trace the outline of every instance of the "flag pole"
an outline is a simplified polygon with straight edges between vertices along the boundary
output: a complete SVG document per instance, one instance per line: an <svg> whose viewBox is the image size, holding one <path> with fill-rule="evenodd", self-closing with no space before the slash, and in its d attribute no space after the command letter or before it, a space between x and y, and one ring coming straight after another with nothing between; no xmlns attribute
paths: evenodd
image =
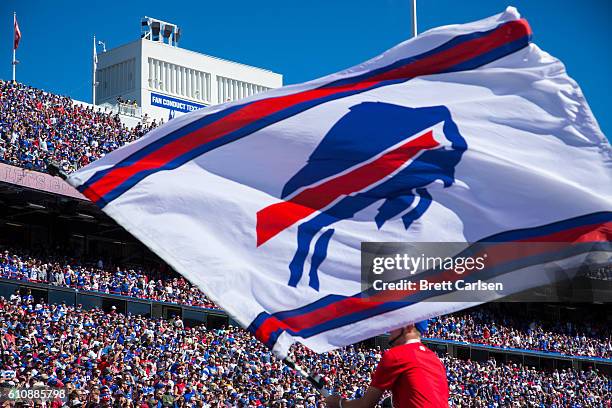
<svg viewBox="0 0 612 408"><path fill-rule="evenodd" d="M411 12L412 32L412 36L413 38L417 36L417 10L416 1L418 0L411 0Z"/></svg>
<svg viewBox="0 0 612 408"><path fill-rule="evenodd" d="M13 31L13 47L12 68L12 79L14 83L16 80L16 50L15 46L16 26L16 12L14 12Z"/></svg>
<svg viewBox="0 0 612 408"><path fill-rule="evenodd" d="M318 375L313 375L300 366L291 358L288 357L282 360L286 365L297 372L301 376L312 384L323 397L327 397L330 395L329 391L325 388L325 384L322 378Z"/></svg>
<svg viewBox="0 0 612 408"><path fill-rule="evenodd" d="M96 38L94 33L93 38L93 45L92 66L92 104L95 108L96 100L96 73L97 65L96 44Z"/></svg>

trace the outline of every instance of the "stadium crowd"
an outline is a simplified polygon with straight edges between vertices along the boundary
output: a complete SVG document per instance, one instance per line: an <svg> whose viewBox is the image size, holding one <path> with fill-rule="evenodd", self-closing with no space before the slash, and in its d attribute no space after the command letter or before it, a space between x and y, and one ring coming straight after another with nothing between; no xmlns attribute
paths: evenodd
<svg viewBox="0 0 612 408"><path fill-rule="evenodd" d="M4 250L0 252L0 277L11 279L69 287L78 289L207 308L218 308L201 291L175 273L161 273L157 270L132 269L121 267L106 270L101 262L88 264L71 258L58 256L41 258L28 255L27 251ZM431 326L426 337L482 344L505 348L516 348L585 356L612 358L612 329L608 325L586 320L583 325L578 326L569 322L562 324L558 322L551 323L535 320L527 320L509 315L497 314L486 308L480 308L436 318Z"/></svg>
<svg viewBox="0 0 612 408"><path fill-rule="evenodd" d="M67 390L67 406L174 407L288 407L314 408L323 406L321 400L313 388L277 359L260 343L243 330L231 327L212 331L202 326L186 328L180 319L164 320L71 307L38 303L30 296L13 295L10 300L0 299L0 340L3 352L0 358L0 387L29 387L43 385ZM546 372L514 364L497 364L493 360L483 363L444 357L450 388L450 405L454 407L546 406L555 407L609 407L612 379L594 370L578 371L569 369ZM302 365L325 376L331 389L347 397L354 397L362 394L381 355L380 348L348 348L316 356L302 348L294 348L295 359ZM56 407L62 405L57 401L47 406Z"/></svg>
<svg viewBox="0 0 612 408"><path fill-rule="evenodd" d="M579 356L589 356L605 358L612 358L612 328L609 323L585 320L583 324L579 326L569 321L563 322L545 322L540 320L519 318L510 314L500 314L486 308L477 308L469 311L443 316L433 320L426 337L481 344L505 348L513 348L535 350Z"/></svg>
<svg viewBox="0 0 612 408"><path fill-rule="evenodd" d="M502 406L515 407L609 407L612 402L612 379L603 375L592 369L578 371L573 369L563 369L544 372L519 364L499 364L493 359L483 362L458 360L450 357L443 357L442 361L446 368L450 395L449 405L459 407L498 407Z"/></svg>
<svg viewBox="0 0 612 408"><path fill-rule="evenodd" d="M608 266L606 267L602 267L594 269L588 271L586 275L593 279L598 280L608 281L612 280L612 266Z"/></svg>
<svg viewBox="0 0 612 408"><path fill-rule="evenodd" d="M203 293L183 278L172 273L161 274L159 270L149 271L117 267L113 270L104 268L103 262L99 261L94 264L86 264L72 258L56 256L41 258L31 256L25 251L4 250L0 252L0 277L24 281L70 287L77 289L153 300L207 308L218 308Z"/></svg>
<svg viewBox="0 0 612 408"><path fill-rule="evenodd" d="M103 156L107 153L142 136L157 124L154 120L149 123L141 123L133 128L128 128L122 124L117 115L107 113L99 108L88 107L74 103L71 98L57 95L19 83L0 80L0 162L44 172L49 161L59 162L63 170L67 172L73 171Z"/></svg>

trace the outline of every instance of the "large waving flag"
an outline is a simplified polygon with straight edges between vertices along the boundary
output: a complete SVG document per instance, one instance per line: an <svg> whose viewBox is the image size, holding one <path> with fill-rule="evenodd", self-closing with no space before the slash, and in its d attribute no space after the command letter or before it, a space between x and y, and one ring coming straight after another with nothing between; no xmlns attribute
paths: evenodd
<svg viewBox="0 0 612 408"><path fill-rule="evenodd" d="M432 242L473 242L491 239L498 242L609 241L612 236L612 153L577 84L566 74L563 64L531 43L531 28L513 7L498 15L468 24L435 28L353 68L307 83L280 88L239 101L207 108L176 118L137 141L70 175L69 182L204 292L282 357L296 340L319 352L359 341L412 322L473 305L452 301L424 303L417 293L403 293L402 303L383 297L369 300L360 283L360 244L365 241ZM529 279L513 279L515 291L550 282L551 276L534 272Z"/></svg>

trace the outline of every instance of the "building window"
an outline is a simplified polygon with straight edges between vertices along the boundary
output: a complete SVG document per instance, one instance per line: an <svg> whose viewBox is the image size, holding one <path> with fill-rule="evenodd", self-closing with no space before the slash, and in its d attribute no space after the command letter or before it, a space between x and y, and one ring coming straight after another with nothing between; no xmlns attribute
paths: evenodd
<svg viewBox="0 0 612 408"><path fill-rule="evenodd" d="M148 58L148 82L149 88L166 92L172 94L202 101L210 102L211 82L210 84L211 74L162 61L152 58ZM134 63L126 65L127 73L123 78L133 89L133 71ZM221 88L219 85L219 98L221 95Z"/></svg>
<svg viewBox="0 0 612 408"><path fill-rule="evenodd" d="M228 78L217 76L217 98L219 103L241 99L263 91L269 89L269 88L250 83Z"/></svg>

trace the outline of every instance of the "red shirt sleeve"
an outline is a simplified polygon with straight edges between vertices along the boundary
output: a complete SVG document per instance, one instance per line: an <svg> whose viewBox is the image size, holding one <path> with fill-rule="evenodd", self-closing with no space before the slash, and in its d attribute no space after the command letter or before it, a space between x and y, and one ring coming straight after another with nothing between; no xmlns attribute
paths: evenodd
<svg viewBox="0 0 612 408"><path fill-rule="evenodd" d="M382 390L388 390L392 388L396 380L401 374L403 370L397 359L392 352L388 351L383 354L383 355L375 371L372 376L371 386L375 387Z"/></svg>

